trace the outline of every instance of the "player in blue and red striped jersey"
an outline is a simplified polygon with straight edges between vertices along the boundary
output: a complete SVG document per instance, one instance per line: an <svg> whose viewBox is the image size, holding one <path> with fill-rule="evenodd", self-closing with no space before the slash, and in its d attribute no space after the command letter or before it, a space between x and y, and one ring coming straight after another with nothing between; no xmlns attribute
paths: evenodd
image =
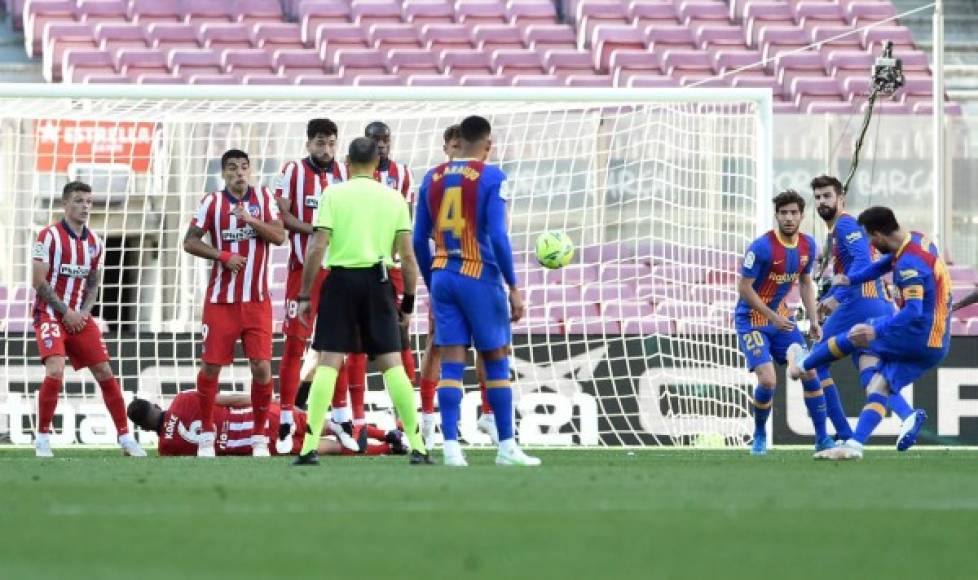
<svg viewBox="0 0 978 580"><path fill-rule="evenodd" d="M934 244L923 233L902 231L891 209L883 207L871 207L860 214L858 221L870 237L871 243L881 252L889 255L857 271L838 275L833 280L835 285L856 287L892 271L895 283L901 294L904 303L897 313L854 326L850 331L829 338L814 348L810 354L802 346L792 347L789 357L789 375L796 376L849 355L859 349L866 349L880 360L867 386L867 402L861 413L852 439L836 448L817 453L815 457L833 460L860 459L863 454L863 446L883 418L888 398L944 359L950 347L951 280L947 268Z"/></svg>
<svg viewBox="0 0 978 580"><path fill-rule="evenodd" d="M825 175L814 178L811 182L817 212L829 228L829 245L831 249L833 274L846 274L868 267L880 253L869 243L868 237L852 215L845 213L845 194L841 182L835 177ZM829 316L823 323L823 339L848 331L857 324L875 318L892 315L896 309L886 292L882 280L870 280L857 287L832 286L819 303L819 316ZM846 440L852 437L852 431L829 370L829 364L816 369L826 399L828 415L835 428L839 440ZM897 446L898 450L906 450L912 445L927 416L922 409L914 410L899 393L894 393L888 405L903 421L903 428ZM852 359L859 372L862 389L866 389L879 359L861 348L854 353Z"/></svg>
<svg viewBox="0 0 978 580"><path fill-rule="evenodd" d="M800 232L800 226L804 215L805 201L796 191L788 190L777 195L773 200L778 227L753 241L745 255L738 285L739 300L735 309L735 322L739 346L747 360L748 368L756 374L758 382L754 392L755 431L751 454L762 455L767 451L766 423L769 416L777 379L773 362L785 364L790 345L803 345L805 341L785 303L785 298L796 281L800 284L802 301L811 319L810 335L817 340L822 332L815 317L816 307L815 289L811 275L816 256L816 244L812 237ZM805 401L815 429L817 451L834 446L834 441L825 433L826 413L825 399L815 373L810 370L802 379Z"/></svg>
<svg viewBox="0 0 978 580"><path fill-rule="evenodd" d="M512 398L508 352L511 335L511 323L523 315L523 302L517 283L507 230L506 205L501 189L506 176L499 168L485 163L492 146L491 126L484 117L470 116L463 120L460 128L462 148L460 157L431 169L423 180L417 207L413 243L423 277L429 289L436 327L435 341L442 359L438 395L444 441L444 459L447 466L467 466L458 441L458 427L466 349L470 343L482 354L485 365L488 399L495 412L499 441L496 464L532 466L541 464L539 459L526 456L514 442L512 419ZM431 237L435 242L434 258L428 245ZM509 287L509 305L503 284Z"/></svg>

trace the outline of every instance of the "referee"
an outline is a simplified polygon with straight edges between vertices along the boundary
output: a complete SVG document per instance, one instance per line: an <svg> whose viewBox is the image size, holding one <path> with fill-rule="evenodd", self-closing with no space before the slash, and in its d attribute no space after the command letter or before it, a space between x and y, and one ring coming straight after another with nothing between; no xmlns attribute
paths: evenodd
<svg viewBox="0 0 978 580"><path fill-rule="evenodd" d="M389 394L402 422L411 447L411 464L431 464L419 432L413 389L401 361L400 326L406 326L413 308L418 271L412 245L412 226L407 203L400 193L375 181L373 175L379 160L377 144L369 138L357 138L349 145L348 160L350 177L348 181L333 186L322 196L314 226L315 233L307 250L301 290L297 298L299 304L298 319L309 325L310 291L322 264L331 272L322 284L313 347L319 354L319 361L308 399L308 427L311 433L320 433L332 398L338 371L347 353L363 352L374 357L382 372ZM394 247L401 256L404 281L404 296L398 313L388 270L393 263L391 252ZM295 465L318 465L318 437L307 437Z"/></svg>

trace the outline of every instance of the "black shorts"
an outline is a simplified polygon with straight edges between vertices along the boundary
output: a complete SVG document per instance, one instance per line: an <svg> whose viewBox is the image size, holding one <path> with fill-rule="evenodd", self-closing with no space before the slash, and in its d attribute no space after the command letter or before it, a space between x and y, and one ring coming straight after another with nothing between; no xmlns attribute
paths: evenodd
<svg viewBox="0 0 978 580"><path fill-rule="evenodd" d="M379 266L359 269L333 268L322 286L312 349L321 352L351 353L362 352L371 355L401 352L401 334L398 314L390 279L383 281Z"/></svg>

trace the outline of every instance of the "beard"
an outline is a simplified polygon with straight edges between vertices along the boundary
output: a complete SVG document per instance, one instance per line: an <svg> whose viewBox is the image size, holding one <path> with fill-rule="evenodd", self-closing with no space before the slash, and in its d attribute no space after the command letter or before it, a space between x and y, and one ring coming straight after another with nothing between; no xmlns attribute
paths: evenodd
<svg viewBox="0 0 978 580"><path fill-rule="evenodd" d="M821 218L826 221L830 221L835 218L838 210L837 207L832 207L818 206L817 211Z"/></svg>

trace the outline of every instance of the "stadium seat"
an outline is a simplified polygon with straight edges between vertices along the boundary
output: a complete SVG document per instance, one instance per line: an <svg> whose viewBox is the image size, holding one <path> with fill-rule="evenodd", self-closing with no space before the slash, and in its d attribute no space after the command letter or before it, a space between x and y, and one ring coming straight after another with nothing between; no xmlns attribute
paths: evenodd
<svg viewBox="0 0 978 580"><path fill-rule="evenodd" d="M322 24L328 23L349 25L350 17L350 4L341 0L308 0L300 4L299 8L300 16L301 36L303 43L307 46L313 46L318 28Z"/></svg>
<svg viewBox="0 0 978 580"><path fill-rule="evenodd" d="M756 46L761 30L768 26L785 26L797 28L789 4L765 0L749 0L744 7L744 21L746 25L745 35L749 45Z"/></svg>
<svg viewBox="0 0 978 580"><path fill-rule="evenodd" d="M610 24L599 24L594 27L592 36L589 44L594 57L594 68L599 71L605 72L609 71L610 56L613 51L621 49L643 50L648 48L648 42L643 31L630 25Z"/></svg>
<svg viewBox="0 0 978 580"><path fill-rule="evenodd" d="M660 2L650 2L642 0L631 0L626 9L626 16L630 24L640 29L645 30L649 27L667 26L679 24L678 18L675 6L671 0L667 0Z"/></svg>
<svg viewBox="0 0 978 580"><path fill-rule="evenodd" d="M582 302L589 303L630 302L636 300L635 288L631 285L625 284L603 283L586 285L581 294Z"/></svg>
<svg viewBox="0 0 978 580"><path fill-rule="evenodd" d="M458 80L448 75L436 74L416 74L408 77L407 82L407 86L456 86L459 84Z"/></svg>
<svg viewBox="0 0 978 580"><path fill-rule="evenodd" d="M124 48L148 48L146 27L136 24L125 23L121 24L107 22L96 24L94 32L94 38L101 50L114 50Z"/></svg>
<svg viewBox="0 0 978 580"><path fill-rule="evenodd" d="M159 85L176 85L185 84L185 81L182 77L163 74L141 74L136 77L136 84Z"/></svg>
<svg viewBox="0 0 978 580"><path fill-rule="evenodd" d="M299 85L324 86L335 86L344 84L343 79L337 75L333 74L317 74L315 75L299 75L293 79L294 84Z"/></svg>
<svg viewBox="0 0 978 580"><path fill-rule="evenodd" d="M246 75L275 75L283 77L274 61L274 54L264 49L240 49L224 51L222 61L225 74L233 75L237 78L242 78Z"/></svg>
<svg viewBox="0 0 978 580"><path fill-rule="evenodd" d="M373 74L367 75L357 75L353 80L352 84L355 86L399 86L403 84L403 79L400 77L395 75Z"/></svg>
<svg viewBox="0 0 978 580"><path fill-rule="evenodd" d="M125 0L78 0L77 5L76 15L79 21L95 24L104 22L119 23L124 23L128 21L128 2Z"/></svg>
<svg viewBox="0 0 978 580"><path fill-rule="evenodd" d="M812 49L807 51L778 55L774 62L774 77L784 86L789 86L794 78L803 76L808 77L824 75L824 63L820 54Z"/></svg>
<svg viewBox="0 0 978 580"><path fill-rule="evenodd" d="M910 31L906 27L898 25L880 25L863 31L860 39L862 47L866 49L873 54L880 54L882 43L889 41L894 43L894 51L898 54L916 49Z"/></svg>
<svg viewBox="0 0 978 580"><path fill-rule="evenodd" d="M594 319L590 318L584 320L576 319L572 319L564 321L564 333L574 335L580 334L595 335L618 335L622 332L618 321L601 318Z"/></svg>
<svg viewBox="0 0 978 580"><path fill-rule="evenodd" d="M520 28L535 24L557 24L557 16L554 4L551 0L509 0L506 4L507 15L510 24Z"/></svg>
<svg viewBox="0 0 978 580"><path fill-rule="evenodd" d="M474 48L472 41L472 35L470 29L464 25L458 24L427 24L422 26L421 33L421 37L424 46L433 51L441 51L449 48L456 49L463 49Z"/></svg>
<svg viewBox="0 0 978 580"><path fill-rule="evenodd" d="M75 20L76 6L75 2L71 0L33 0L28 6L23 16L24 24L24 39L27 56L33 58L39 57L43 48L44 28L49 23L67 23Z"/></svg>
<svg viewBox="0 0 978 580"><path fill-rule="evenodd" d="M262 22L251 25L251 41L254 47L272 49L296 49L304 47L302 39L300 26L294 23L274 22Z"/></svg>
<svg viewBox="0 0 978 580"><path fill-rule="evenodd" d="M226 23L236 19L235 10L235 6L223 0L192 0L184 4L185 18L185 22L189 23L202 24L210 22L217 23Z"/></svg>
<svg viewBox="0 0 978 580"><path fill-rule="evenodd" d="M479 24L474 27L472 31L472 42L477 49L489 52L500 49L521 49L525 48L523 31L516 26L495 24Z"/></svg>
<svg viewBox="0 0 978 580"><path fill-rule="evenodd" d="M672 49L687 49L692 50L696 48L694 33L692 30L681 25L669 25L667 26L650 26L644 31L648 41L649 49L653 51L661 60L662 52Z"/></svg>
<svg viewBox="0 0 978 580"><path fill-rule="evenodd" d="M207 22L200 26L197 39L200 46L204 48L227 49L243 49L252 47L250 24L230 23L221 23Z"/></svg>
<svg viewBox="0 0 978 580"><path fill-rule="evenodd" d="M101 73L116 73L112 55L97 49L69 49L62 56L62 81L68 83L75 82L80 82L83 75L94 72Z"/></svg>
<svg viewBox="0 0 978 580"><path fill-rule="evenodd" d="M548 318L552 320L566 321L577 319L597 319L600 315L600 310L598 304L594 303L576 303L569 301L562 303L552 303L547 306Z"/></svg>
<svg viewBox="0 0 978 580"><path fill-rule="evenodd" d="M732 47L747 48L745 36L742 27L735 25L723 23L708 22L695 27L694 32L696 45L702 50L712 50L718 48Z"/></svg>
<svg viewBox="0 0 978 580"><path fill-rule="evenodd" d="M844 5L844 12L847 22L854 27L863 27L869 24L890 19L896 15L896 11L892 3L888 1L865 0L853 0Z"/></svg>
<svg viewBox="0 0 978 580"><path fill-rule="evenodd" d="M782 51L792 51L803 48L811 44L810 36L800 29L792 25L765 25L757 34L755 46L761 50L765 59L777 58Z"/></svg>
<svg viewBox="0 0 978 580"><path fill-rule="evenodd" d="M948 266L949 275L954 285L978 285L978 270L971 266L967 265L960 265L954 264Z"/></svg>
<svg viewBox="0 0 978 580"><path fill-rule="evenodd" d="M314 46L319 50L324 62L332 62L334 53L342 49L363 49L370 48L371 44L367 36L367 29L363 27L352 26L345 24L326 23L319 26L317 30L314 42Z"/></svg>
<svg viewBox="0 0 978 580"><path fill-rule="evenodd" d="M146 31L147 42L151 47L166 51L175 48L199 47L197 28L192 25L168 22L153 22L147 26Z"/></svg>
<svg viewBox="0 0 978 580"><path fill-rule="evenodd" d="M490 55L476 49L458 50L451 49L443 52L439 64L442 72L453 76L460 77L467 74L493 74L493 68Z"/></svg>
<svg viewBox="0 0 978 580"><path fill-rule="evenodd" d="M403 21L411 23L420 26L427 24L448 24L454 22L454 9L453 2L449 0L403 0L402 13Z"/></svg>
<svg viewBox="0 0 978 580"><path fill-rule="evenodd" d="M593 28L599 24L628 24L629 20L624 3L618 0L578 0L576 18L578 34L577 39L577 48L586 48L593 34Z"/></svg>
<svg viewBox="0 0 978 580"><path fill-rule="evenodd" d="M317 51L306 49L278 49L273 54L273 65L278 75L294 78L303 75L311 76L322 75L326 73L324 62Z"/></svg>
<svg viewBox="0 0 978 580"><path fill-rule="evenodd" d="M710 310L709 306L701 303L675 300L667 300L655 306L655 315L667 319L678 321L689 319L706 319L710 317Z"/></svg>
<svg viewBox="0 0 978 580"><path fill-rule="evenodd" d="M234 4L234 9L237 14L233 14L234 22L248 23L281 22L283 19L282 3L277 0L239 0Z"/></svg>
<svg viewBox="0 0 978 580"><path fill-rule="evenodd" d="M630 319L622 321L622 332L626 335L641 335L645 336L652 335L670 335L676 333L674 321L669 320L640 318L642 319Z"/></svg>
<svg viewBox="0 0 978 580"><path fill-rule="evenodd" d="M697 284L705 281L706 272L704 268L698 265L661 265L652 269L651 277L656 280L660 280L666 283L672 283ZM641 279L638 272L635 277Z"/></svg>
<svg viewBox="0 0 978 580"><path fill-rule="evenodd" d="M712 66L710 55L699 50L679 49L669 49L660 54L660 66L669 76L691 75L707 75L712 76Z"/></svg>
<svg viewBox="0 0 978 580"><path fill-rule="evenodd" d="M395 48L420 48L422 44L418 29L414 24L398 23L378 23L370 26L367 32L367 39L369 46L386 51Z"/></svg>
<svg viewBox="0 0 978 580"><path fill-rule="evenodd" d="M120 49L115 55L115 67L118 72L134 78L144 74L163 75L170 75L166 54L156 49L148 48L131 48L127 49Z"/></svg>
<svg viewBox="0 0 978 580"><path fill-rule="evenodd" d="M512 86L529 87L549 87L564 86L561 78L551 75L529 75L519 74L511 78L511 82Z"/></svg>
<svg viewBox="0 0 978 580"><path fill-rule="evenodd" d="M615 299L607 300L603 300L601 306L602 315L606 318L612 319L620 321L633 319L650 318L654 315L655 310L651 303L645 301L627 300L623 297L621 300Z"/></svg>
<svg viewBox="0 0 978 580"><path fill-rule="evenodd" d="M203 74L189 76L188 83L194 85L241 85L241 80L232 75L218 75Z"/></svg>
<svg viewBox="0 0 978 580"><path fill-rule="evenodd" d="M679 22L688 27L695 28L702 24L711 23L729 23L729 8L727 3L723 1L709 0L684 0L677 3L677 14Z"/></svg>
<svg viewBox="0 0 978 580"><path fill-rule="evenodd" d="M388 51L388 62L391 72L405 78L411 75L421 74L426 75L440 75L439 57L431 51L424 48L397 48Z"/></svg>
<svg viewBox="0 0 978 580"><path fill-rule="evenodd" d="M388 72L384 53L374 49L356 49L344 48L336 51L331 63L336 73L348 81L352 81L357 75L384 75Z"/></svg>
<svg viewBox="0 0 978 580"><path fill-rule="evenodd" d="M94 25L90 23L71 22L51 22L46 25L44 30L42 60L42 75L47 82L59 82L61 78L61 65L64 52L70 49L82 49L91 50L98 49L99 45L94 36Z"/></svg>
<svg viewBox="0 0 978 580"><path fill-rule="evenodd" d="M544 52L544 64L549 74L557 76L561 78L565 78L571 75L590 74L595 74L593 59L590 52L572 49L553 49Z"/></svg>
<svg viewBox="0 0 978 580"><path fill-rule="evenodd" d="M819 0L800 0L792 5L792 11L794 20L797 25L807 30L811 29L817 25L839 25L845 23L845 19L842 5L831 2L827 2Z"/></svg>
<svg viewBox="0 0 978 580"><path fill-rule="evenodd" d="M549 49L572 49L576 48L576 36L573 29L569 26L560 24L552 25L538 25L534 24L529 26L524 30L523 36L525 47L540 51L545 51Z"/></svg>
<svg viewBox="0 0 978 580"><path fill-rule="evenodd" d="M185 14L182 10L182 6L177 2L168 2L157 0L131 0L129 3L128 12L129 20L134 23L147 24L159 22L167 22L171 23L182 22Z"/></svg>
<svg viewBox="0 0 978 580"><path fill-rule="evenodd" d="M523 49L500 49L493 52L491 62L493 71L497 74L506 76L527 75L542 75L546 73L541 55L535 51Z"/></svg>
<svg viewBox="0 0 978 580"><path fill-rule="evenodd" d="M637 75L652 76L660 76L664 74L661 69L658 60L650 50L625 50L621 49L612 52L609 64L609 69L613 77L614 87L628 87L630 78ZM598 246L584 250L603 251L607 248ZM599 260L587 260L591 261L601 261Z"/></svg>
<svg viewBox="0 0 978 580"><path fill-rule="evenodd" d="M101 73L94 72L84 74L80 79L81 84L121 84L134 83L135 79L116 73Z"/></svg>
<svg viewBox="0 0 978 580"><path fill-rule="evenodd" d="M213 49L204 50L200 49L183 49L177 48L171 50L168 55L168 65L173 74L185 78L198 74L223 74L221 52Z"/></svg>
<svg viewBox="0 0 978 580"><path fill-rule="evenodd" d="M711 57L712 71L717 74L727 74L737 70L736 76L741 77L751 76L756 77L768 78L774 81L774 77L766 75L762 64L762 57L759 51L744 49L725 48L712 53Z"/></svg>
<svg viewBox="0 0 978 580"><path fill-rule="evenodd" d="M465 74L460 77L459 82L460 86L479 86L483 87L490 86L507 86L511 83L509 78L490 74L480 74Z"/></svg>
<svg viewBox="0 0 978 580"><path fill-rule="evenodd" d="M831 24L818 23L810 29L811 33L810 42L815 43L822 43L823 51L825 47L838 48L856 48L860 47L861 41L858 33L853 31L848 25L842 24L829 25Z"/></svg>
<svg viewBox="0 0 978 580"><path fill-rule="evenodd" d="M366 28L373 24L382 23L397 23L402 21L401 11L401 7L397 0L353 0L350 4L350 13L351 21L358 26Z"/></svg>
<svg viewBox="0 0 978 580"><path fill-rule="evenodd" d="M501 24L508 23L509 17L504 0L457 0L455 6L455 18L456 22L463 23L467 25L472 26L479 24Z"/></svg>

